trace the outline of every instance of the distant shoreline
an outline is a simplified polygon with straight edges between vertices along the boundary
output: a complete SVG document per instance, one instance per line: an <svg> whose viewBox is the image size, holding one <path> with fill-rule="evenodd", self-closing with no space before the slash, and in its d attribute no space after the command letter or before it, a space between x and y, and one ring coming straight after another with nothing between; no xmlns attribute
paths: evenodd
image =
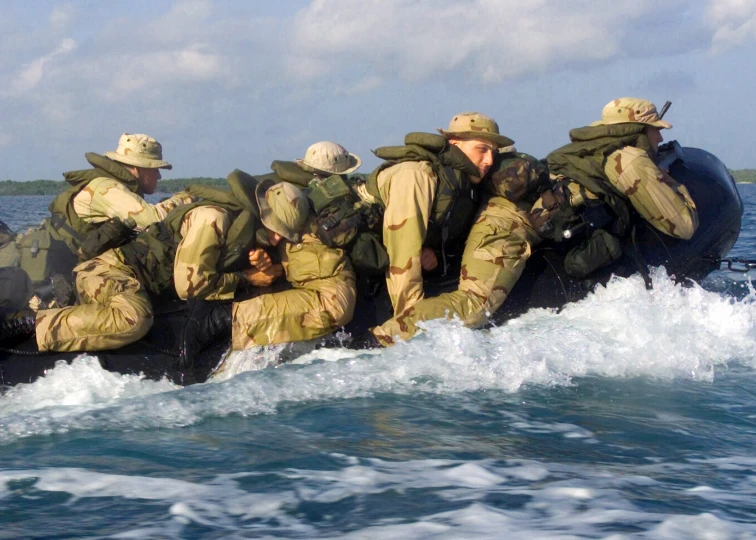
<svg viewBox="0 0 756 540"><path fill-rule="evenodd" d="M56 195L66 190L70 185L64 181L43 180L21 181L6 180L0 182L0 196ZM194 177L192 178L184 178L164 180L159 181L157 187L156 192L165 193L174 193L185 189L188 185L195 184L199 184L215 186L227 186L226 178Z"/></svg>
<svg viewBox="0 0 756 540"><path fill-rule="evenodd" d="M0 196L57 195L70 186L64 181L43 180L21 181L5 180L0 182ZM227 186L226 178L194 177L163 180L159 181L156 192L163 193L174 193L186 189L187 185L198 184L217 186ZM737 184L747 184L756 183L756 169L729 170Z"/></svg>

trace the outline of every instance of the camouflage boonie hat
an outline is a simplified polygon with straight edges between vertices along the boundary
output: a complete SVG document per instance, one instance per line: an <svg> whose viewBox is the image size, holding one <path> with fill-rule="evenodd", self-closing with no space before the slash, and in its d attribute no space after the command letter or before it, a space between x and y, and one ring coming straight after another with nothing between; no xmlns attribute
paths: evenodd
<svg viewBox="0 0 756 540"><path fill-rule="evenodd" d="M260 212L260 218L265 228L277 233L289 241L296 242L300 241L300 234L309 213L309 206L308 199L298 187L287 182L275 183L271 180L265 180L256 186L255 193Z"/></svg>
<svg viewBox="0 0 756 540"><path fill-rule="evenodd" d="M626 97L613 100L602 109L602 119L589 125L596 126L624 123L635 123L646 124L658 128L669 129L673 126L667 122L660 119L655 105L650 101L637 98L632 98Z"/></svg>
<svg viewBox="0 0 756 540"><path fill-rule="evenodd" d="M145 168L151 168L172 169L172 165L162 159L162 146L153 138L145 134L134 134L124 133L119 140L118 146L115 152L111 151L105 152L105 156L115 161L134 166Z"/></svg>
<svg viewBox="0 0 756 540"><path fill-rule="evenodd" d="M311 145L307 150L304 158L295 160L304 169L330 176L334 174L348 174L357 170L361 165L361 160L356 154L351 154L343 147L339 144L327 141L323 141Z"/></svg>
<svg viewBox="0 0 756 540"><path fill-rule="evenodd" d="M447 131L440 128L438 130L445 138L468 139L480 139L493 142L499 147L509 146L514 144L513 140L500 134L498 125L494 119L480 113L474 112L466 112L455 115L451 120Z"/></svg>

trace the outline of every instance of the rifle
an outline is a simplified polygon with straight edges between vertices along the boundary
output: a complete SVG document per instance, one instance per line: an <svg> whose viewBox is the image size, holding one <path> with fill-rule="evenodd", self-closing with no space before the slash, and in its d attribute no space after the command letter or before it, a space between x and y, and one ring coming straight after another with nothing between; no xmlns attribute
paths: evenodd
<svg viewBox="0 0 756 540"><path fill-rule="evenodd" d="M671 106L671 102L670 101L666 101L661 110L659 114L659 119L662 119L664 115L670 107Z"/></svg>

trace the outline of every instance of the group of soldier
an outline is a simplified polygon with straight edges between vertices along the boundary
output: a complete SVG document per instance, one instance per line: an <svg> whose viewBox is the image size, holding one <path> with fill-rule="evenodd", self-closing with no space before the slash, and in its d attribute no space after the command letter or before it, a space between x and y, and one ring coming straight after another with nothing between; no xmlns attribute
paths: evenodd
<svg viewBox="0 0 756 540"><path fill-rule="evenodd" d="M272 162L272 172L254 177L237 169L228 176L228 189L194 185L158 203L150 204L142 196L155 192L161 169L171 169L158 142L147 135L123 134L115 151L85 156L93 168L64 174L71 187L54 200L45 226L53 242L64 243L79 262L70 274L75 281L75 300L31 294L30 309L9 315L0 327L0 339L35 333L39 351L95 351L120 347L145 337L153 323L155 299L176 297L191 302L190 314L180 336L181 355L189 363L202 347L231 329L232 349L320 338L349 323L354 313L360 279L385 280L394 316L363 334L353 336L344 344L357 348L388 346L416 335L420 321L456 317L470 327L482 325L504 303L539 241L558 239L583 209L599 203L609 210L612 221L585 234L565 256L565 269L581 278L618 257L633 220L642 219L663 234L689 240L698 226L696 207L687 190L655 164L662 129L670 128L650 101L622 97L604 106L601 120L570 132L571 142L540 160L518 152L493 119L480 113L458 113L439 134L409 133L401 146L377 148L374 153L385 161L369 175L356 175L361 159L334 142L312 144L301 160ZM459 273L457 289L435 296L425 295L424 282L431 274ZM289 286L270 289L279 278Z"/></svg>

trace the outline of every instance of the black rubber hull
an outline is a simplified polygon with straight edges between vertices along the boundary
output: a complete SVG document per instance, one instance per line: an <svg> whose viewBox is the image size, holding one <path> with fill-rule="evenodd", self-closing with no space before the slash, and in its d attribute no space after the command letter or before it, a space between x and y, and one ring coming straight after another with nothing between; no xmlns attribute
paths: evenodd
<svg viewBox="0 0 756 540"><path fill-rule="evenodd" d="M637 245L647 264L654 266L663 265L679 279L687 278L699 280L720 267L717 258L725 256L737 239L740 231L743 206L734 182L721 160L706 151L693 148L681 148L674 142L662 148L660 164L678 181L686 185L697 205L701 225L690 241L679 241L663 235L648 227L640 227L636 232ZM217 364L227 345L219 344L203 352L199 361L189 369L179 368L177 338L185 317L183 306L156 306L156 323L146 338L120 350L93 353L105 369L126 374L142 374L152 379L168 378L182 385L203 382ZM557 308L584 297L596 283L605 283L612 275L629 276L639 271L634 253L629 248L621 259L586 280L575 280L565 274L558 246L541 245L533 254L522 276L502 308L494 315L494 322L500 322L519 315L532 308ZM7 385L30 382L43 374L61 360L70 361L82 353L57 353L41 355L23 355L23 350L32 351L35 345L31 341L12 345L17 352L0 351L0 384ZM362 284L354 320L345 330L357 335L391 317L391 305L385 290L376 295ZM429 296L457 288L455 282L447 282L426 286Z"/></svg>

